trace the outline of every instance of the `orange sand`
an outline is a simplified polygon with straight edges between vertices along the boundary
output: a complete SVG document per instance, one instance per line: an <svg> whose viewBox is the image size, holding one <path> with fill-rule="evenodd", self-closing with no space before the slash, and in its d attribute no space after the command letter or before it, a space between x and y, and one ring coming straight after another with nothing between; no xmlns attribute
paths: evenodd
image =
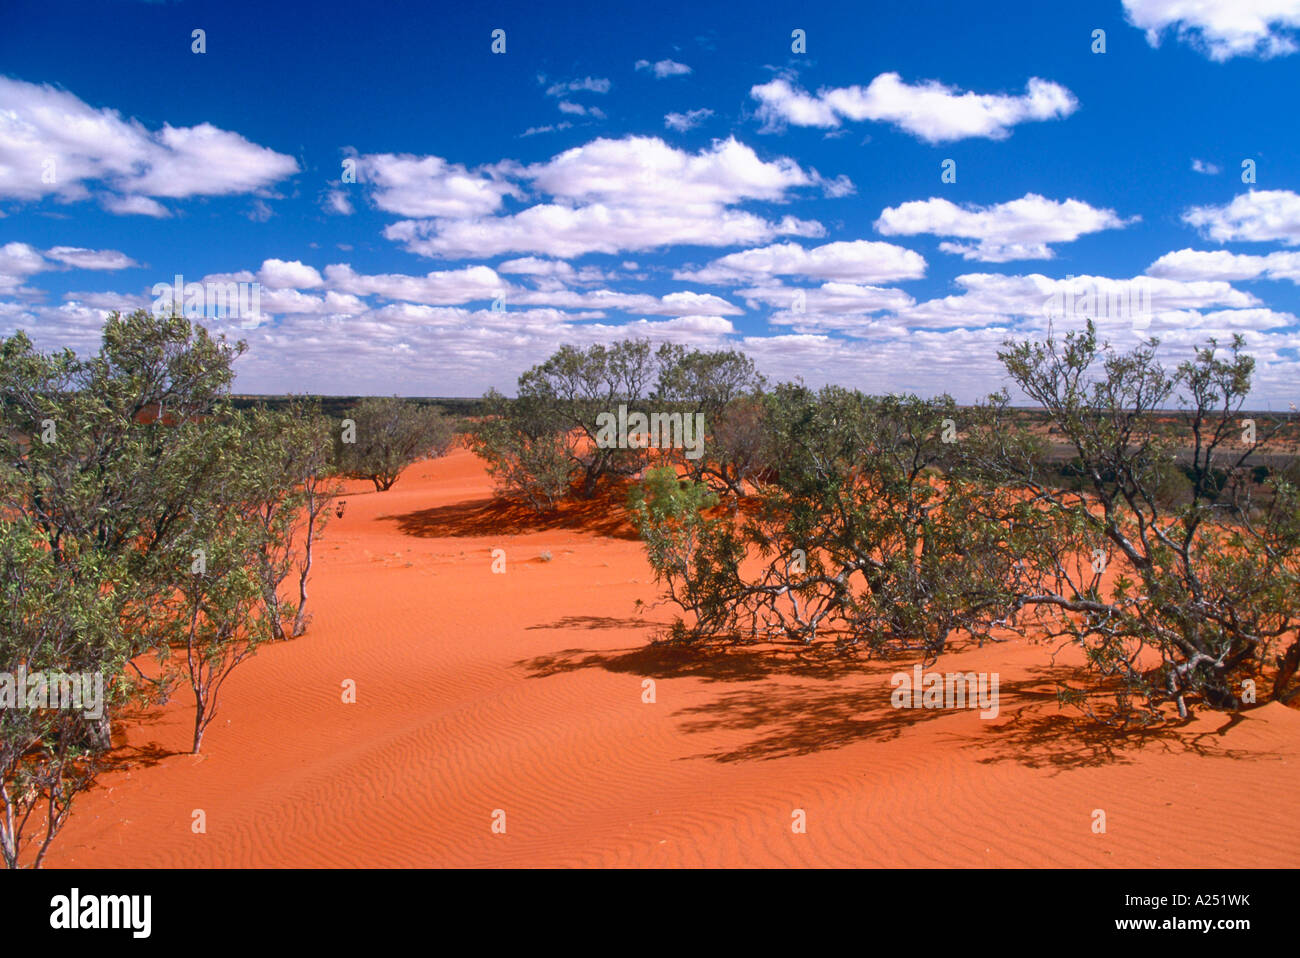
<svg viewBox="0 0 1300 958"><path fill-rule="evenodd" d="M708 655L645 649L649 634L673 614L669 606L635 609L658 596L641 546L607 509L581 506L541 527L495 505L480 461L461 449L442 460L416 465L386 494L351 483L343 520L333 519L319 550L311 588L314 623L299 640L268 646L231 677L200 757L187 755L194 706L183 686L169 704L121 724L120 766L80 799L49 857L52 866L1237 866L1300 865L1300 713L1274 704L1238 718L1204 715L1189 729L1144 741L1073 731L1054 702L1053 679L1068 672L1043 643L1015 641L945 656L934 670L1000 672L1002 713L986 722L975 711L893 710L888 676L914 663L842 662L746 649ZM357 681L357 704L340 701L344 679ZM506 551L507 573L491 573L493 548ZM793 810L806 811L807 834L791 831ZM1107 834L1092 832L1094 808L1107 813ZM642 703L642 680L655 679L656 703ZM206 812L206 835L190 829L195 809ZM505 835L490 828L497 808L506 812Z"/></svg>

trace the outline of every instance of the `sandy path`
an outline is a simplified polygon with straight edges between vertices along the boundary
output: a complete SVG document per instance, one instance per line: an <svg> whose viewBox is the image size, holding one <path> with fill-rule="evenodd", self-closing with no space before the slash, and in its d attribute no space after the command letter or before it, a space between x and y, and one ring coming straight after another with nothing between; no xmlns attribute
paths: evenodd
<svg viewBox="0 0 1300 958"><path fill-rule="evenodd" d="M1270 705L1224 729L1225 717L1204 717L1189 731L1142 745L1083 739L1064 725L1053 700L1048 648L1019 641L949 655L936 668L1001 674L1002 713L991 722L972 711L893 710L888 675L911 664L834 666L749 651L705 658L646 652L645 638L670 616L666 606L639 613L634 603L657 595L640 546L598 510L548 529L523 531L493 510L488 480L476 458L459 450L443 460L412 467L387 494L351 484L345 517L331 524L320 550L312 590L313 626L302 639L265 648L231 678L201 759L177 753L188 746L193 707L183 690L170 704L125 725L121 756L132 761L77 801L72 820L50 853L53 866L495 866L571 865L1096 866L1294 866L1300 863L1300 712ZM491 573L493 548L506 550L507 573ZM341 702L343 680L357 682L357 704ZM1107 834L1091 831L1094 808L1107 813ZM656 703L642 703L642 680L655 679ZM806 812L807 834L791 831L793 810ZM495 809L505 810L506 834L490 829ZM206 813L206 834L191 829L195 809Z"/></svg>

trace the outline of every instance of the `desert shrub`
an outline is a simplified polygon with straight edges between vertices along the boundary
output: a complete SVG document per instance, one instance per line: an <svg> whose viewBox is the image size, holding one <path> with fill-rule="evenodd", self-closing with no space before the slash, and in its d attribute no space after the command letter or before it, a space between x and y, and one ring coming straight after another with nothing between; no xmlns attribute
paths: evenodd
<svg viewBox="0 0 1300 958"><path fill-rule="evenodd" d="M0 522L0 668L6 673L0 693L0 858L7 868L17 868L25 861L38 868L71 810L74 796L92 784L99 753L94 703L85 700L85 709L52 708L47 701L29 708L15 673L22 669L32 676L97 674L113 676L124 670L131 650L115 619L118 590L129 585L121 557L82 550L76 541L67 541L57 557L38 525L23 516ZM101 686L101 694L121 692L121 683ZM101 699L99 711L109 705Z"/></svg>
<svg viewBox="0 0 1300 958"><path fill-rule="evenodd" d="M1035 506L1020 532L1033 540L1015 586L1018 607L1036 612L1036 624L1079 645L1097 681L1092 688L1065 692L1066 699L1111 722L1144 724L1160 720L1169 703L1185 718L1194 703L1236 710L1266 697L1287 701L1300 693L1293 683L1300 648L1300 493L1282 474L1269 478L1262 491L1246 459L1267 448L1282 424L1260 424L1251 442L1241 414L1255 364L1236 337L1225 353L1214 340L1172 371L1159 364L1155 339L1124 355L1099 345L1092 325L1059 341L1010 343L1000 355L1013 380L1031 399L1041 404L1076 452L1081 487L1068 491L1044 482L1033 459L1011 452L1004 432L994 427L969 447L992 480L1024 490ZM1254 689L1272 675L1272 691Z"/></svg>
<svg viewBox="0 0 1300 958"><path fill-rule="evenodd" d="M484 414L470 429L468 436L469 447L484 460L498 490L506 495L524 499L536 512L548 511L570 493L575 464L574 437L555 422L555 417L546 414L539 403L527 397L512 400L493 390L484 397Z"/></svg>
<svg viewBox="0 0 1300 958"><path fill-rule="evenodd" d="M688 641L703 635L737 637L743 627L735 604L730 600L740 592L739 564L744 557L744 543L732 533L725 519L707 518L704 513L718 503L718 497L703 483L678 477L672 465L649 469L640 483L630 488L627 505L632 522L643 539L656 580L665 587L667 598L691 615L690 625L680 619L673 624L670 635L677 641Z"/></svg>
<svg viewBox="0 0 1300 958"><path fill-rule="evenodd" d="M674 636L694 640L720 638L811 643L826 636L842 647L862 646L877 652L911 649L937 656L956 630L985 639L1010 600L1003 584L1016 557L998 525L990 520L969 521L973 492L964 484L939 480L933 472L956 457L943 438L945 422L955 416L955 405L948 398L872 397L831 386L816 393L800 385L782 384L766 397L764 419L771 431L772 475L760 483L752 507L742 515L705 517L708 504L698 485L673 492L667 473L647 475L635 514L652 565L671 598L689 614L673 626Z"/></svg>
<svg viewBox="0 0 1300 958"><path fill-rule="evenodd" d="M989 639L999 627L1040 630L1078 645L1092 677L1085 688L1062 687L1062 699L1097 718L1127 725L1162 721L1169 707L1185 718L1196 704L1225 710L1300 697L1300 495L1295 466L1263 469L1247 461L1270 447L1287 422L1245 422L1242 411L1254 366L1237 338L1225 351L1212 341L1172 371L1159 365L1153 340L1124 355L1098 344L1092 326L1059 342L1009 344L1000 355L1014 383L1042 408L1073 457L1064 464L1050 460L1030 418L1011 408L1005 391L960 410L947 398L871 397L832 386L817 392L785 383L764 397L765 459L745 508L719 516L703 489L669 470L649 472L630 505L665 597L684 610L671 632L677 639L788 640L806 643L828 636L841 646L939 655L953 634Z"/></svg>
<svg viewBox="0 0 1300 958"><path fill-rule="evenodd" d="M771 440L771 431L766 421L766 405L759 394L738 396L729 401L705 421L709 424L707 453L692 473L715 489L742 496L746 493L746 485L772 468L776 459Z"/></svg>
<svg viewBox="0 0 1300 958"><path fill-rule="evenodd" d="M321 412L318 403L296 398L281 410L259 408L248 414L243 447L247 450L249 493L265 535L256 563L274 638L303 635L309 620L307 587L316 543L327 522L329 505L339 492L334 452L333 423ZM283 581L293 576L298 601L286 602L280 594Z"/></svg>
<svg viewBox="0 0 1300 958"><path fill-rule="evenodd" d="M183 657L183 671L196 701L191 751L200 752L204 733L216 715L222 686L233 670L274 634L280 610L277 600L268 601L264 585L267 556L289 550L283 538L289 531L281 521L264 522L266 475L271 464L261 458L266 444L256 441L256 416L235 415L228 420L176 427L194 433L196 454L208 460L205 465L221 478L223 493L196 508L179 541L179 554L188 574L181 575L174 599L161 610L165 621L176 623L168 638L169 646ZM273 497L273 502L298 504L292 486L286 483L286 491Z"/></svg>
<svg viewBox="0 0 1300 958"><path fill-rule="evenodd" d="M656 352L658 377L651 401L658 408L701 417L704 429L704 455L688 457L683 450L673 450L668 457L691 479L705 482L714 490L741 495L744 483L767 465L768 446L762 398L765 382L750 358L735 350L699 351L668 343Z"/></svg>
<svg viewBox="0 0 1300 958"><path fill-rule="evenodd" d="M510 399L493 390L485 398L484 415L470 431L470 446L485 462L503 494L522 497L539 510L549 508L572 491L584 497L591 497L604 477L633 475L647 463L646 450L604 444L600 435L602 414L615 412L620 404L643 410L654 373L650 343L643 340L628 340L611 346L595 345L586 350L567 345L519 377L516 398Z"/></svg>
<svg viewBox="0 0 1300 958"><path fill-rule="evenodd" d="M141 311L125 317L115 313L106 323L100 353L83 361L70 351L47 354L37 351L21 331L0 344L0 402L5 424L0 469L0 501L7 516L28 520L39 532L57 563L78 555L80 564L64 568L97 575L112 558L132 588L114 591L113 644L123 643L129 658L162 645L166 625L153 613L171 595L179 579L180 540L196 511L222 494L212 457L202 454L200 424L221 419L232 375L229 367L242 348L211 338L204 329L180 317L162 318ZM106 714L96 737L98 746L107 748L110 716ZM101 650L106 661L116 658L116 648ZM89 659L101 653L87 649Z"/></svg>
<svg viewBox="0 0 1300 958"><path fill-rule="evenodd" d="M350 436L345 428L339 431L336 447L338 467L343 476L372 480L377 491L389 490L405 468L415 462L444 455L456 441L455 424L436 407L419 404L396 397L372 397L361 400L348 414L354 434Z"/></svg>
<svg viewBox="0 0 1300 958"><path fill-rule="evenodd" d="M610 346L596 345L584 350L568 345L519 377L516 398L510 399L493 390L485 396L483 417L470 429L470 446L483 458L503 494L522 498L544 510L570 494L589 499L604 480L632 477L655 463L673 462L692 478L735 489L758 467L763 447L759 405L762 383L750 359L735 351L702 352L668 344L653 352L647 340L630 340ZM671 442L683 444L654 449L635 444L649 440L618 437L612 425L621 405L630 421L644 415L652 428L657 421L672 422ZM703 423L703 431L691 431L691 448L686 448L684 424Z"/></svg>
<svg viewBox="0 0 1300 958"><path fill-rule="evenodd" d="M0 836L6 864L14 868L25 860L38 866L78 792L92 782L97 758L111 746L112 716L124 702L167 693L177 676L170 667L160 679L147 680L133 660L149 652L171 667L178 650L185 650L183 671L197 678L195 750L215 711L220 683L262 632L271 615L260 583L263 556L283 551L289 524L260 522L258 509L267 501L289 503L296 479L279 473L249 420L230 408L231 363L242 350L179 316L165 317L139 312L108 317L99 353L84 360L67 350L42 354L21 331L0 342L0 659L0 673L41 670L96 674L102 681L105 708L97 717L66 709L1 708L0 781L6 813ZM45 831L39 840L24 831L40 822Z"/></svg>

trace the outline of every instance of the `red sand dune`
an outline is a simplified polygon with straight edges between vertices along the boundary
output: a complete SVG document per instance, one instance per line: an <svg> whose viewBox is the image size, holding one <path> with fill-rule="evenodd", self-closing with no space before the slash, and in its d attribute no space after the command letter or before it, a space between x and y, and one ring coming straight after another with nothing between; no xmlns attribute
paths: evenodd
<svg viewBox="0 0 1300 958"><path fill-rule="evenodd" d="M187 755L193 707L184 688L168 704L121 725L120 766L81 799L50 855L53 866L1049 866L1293 866L1300 862L1300 713L1274 704L1237 718L1207 714L1182 731L1144 740L1075 731L1055 704L1053 678L1067 674L1069 655L1052 662L1048 645L1017 640L945 656L936 670L999 672L1002 714L986 722L975 711L891 709L889 675L913 663L845 662L752 649L706 654L646 649L649 634L672 617L670 607L635 608L658 596L640 545L608 509L582 506L539 528L494 505L480 461L460 450L445 459L412 467L386 494L350 483L345 517L332 522L320 547L311 591L314 621L306 637L266 647L231 677L200 757ZM357 681L357 704L340 701L344 679ZM491 573L493 548L506 551L507 573ZM642 703L642 680L656 680L656 704ZM790 829L795 808L806 812L807 834ZM1092 833L1094 808L1107 815L1106 834ZM206 813L206 834L190 829L195 809ZM505 835L490 828L497 808L506 812Z"/></svg>

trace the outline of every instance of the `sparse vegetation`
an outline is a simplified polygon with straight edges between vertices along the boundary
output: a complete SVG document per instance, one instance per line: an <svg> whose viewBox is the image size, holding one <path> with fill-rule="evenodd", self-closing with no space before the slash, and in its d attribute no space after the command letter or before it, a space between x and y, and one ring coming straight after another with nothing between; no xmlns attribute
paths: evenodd
<svg viewBox="0 0 1300 958"><path fill-rule="evenodd" d="M627 340L610 346L596 345L584 351L568 345L519 377L516 399L491 390L484 399L484 415L470 428L470 447L484 459L502 494L522 499L539 511L549 510L565 497L592 498L603 480L628 479L659 460L678 463L694 477L734 490L760 466L762 445L757 403L763 382L750 359L735 351L704 352L667 344L654 351L647 340ZM704 433L697 437L706 446L712 441L724 453L709 459L688 455L688 449L610 442L606 418L618 414L622 406L629 421L636 415L672 419L674 424L703 422Z"/></svg>
<svg viewBox="0 0 1300 958"><path fill-rule="evenodd" d="M1015 585L1017 607L1039 611L1034 624L1077 643L1100 680L1096 689L1067 691L1067 699L1095 713L1099 697L1111 700L1106 717L1122 723L1157 721L1167 703L1186 719L1194 702L1229 711L1272 699L1288 702L1300 692L1293 682L1300 657L1300 497L1293 476L1260 474L1247 460L1271 446L1283 423L1247 422L1241 412L1255 365L1238 336L1225 351L1214 340L1172 371L1157 361L1155 341L1121 355L1100 344L1090 323L1086 331L1043 343L1013 343L1000 355L1015 383L1046 410L1074 450L1082 487L1072 492L1045 484L1032 460L1014 452L1003 431L995 427L972 450L995 482L1025 489L1036 505L1029 528L1033 558Z"/></svg>
<svg viewBox="0 0 1300 958"><path fill-rule="evenodd" d="M744 509L721 515L703 485L671 468L650 471L630 499L630 511L667 598L685 612L669 632L678 641L812 641L829 636L840 648L864 647L874 653L914 650L931 659L956 635L986 641L999 629L1041 630L1079 646L1095 679L1089 687L1062 686L1062 700L1106 721L1127 725L1162 721L1167 706L1186 719L1194 704L1228 710L1300 696L1300 499L1293 471L1254 464L1285 423L1246 422L1241 413L1254 366L1237 339L1226 352L1213 342L1171 372L1159 365L1154 341L1122 356L1101 345L1091 327L1060 342L1009 344L1001 356L1014 383L1039 404L1070 451L1070 462L1053 464L1043 435L1000 394L964 410L945 398L871 397L833 387L817 392L784 383L763 398L769 456Z"/></svg>
<svg viewBox="0 0 1300 958"><path fill-rule="evenodd" d="M112 716L128 702L166 698L179 672L188 678L196 701L194 751L215 714L223 679L291 614L294 634L301 632L310 547L294 544L304 522L310 530L328 498L328 436L321 421L304 408L290 413L235 412L228 401L232 362L243 351L179 316L159 317L140 311L106 321L100 352L83 360L70 351L42 354L21 331L0 344L0 671L98 675L103 682L103 714L50 706L0 708L0 847L6 866L41 865L76 796L93 782L100 758L112 745ZM284 603L277 587L296 569L301 601L295 606ZM136 661L150 653L164 666L160 677L147 677Z"/></svg>
<svg viewBox="0 0 1300 958"><path fill-rule="evenodd" d="M1225 348L1212 341L1172 371L1160 366L1154 341L1123 355L1100 343L1091 326L1060 341L1008 343L1000 356L1014 384L1042 407L1041 415L1011 408L1005 391L969 408L944 397L871 396L840 387L768 386L743 355L634 342L561 351L520 377L518 399L490 393L468 435L502 490L544 511L568 496L592 497L602 484L625 486L627 510L666 598L681 611L668 633L674 642L785 643L934 661L958 638L984 643L1019 630L1058 638L1082 651L1090 680L1062 687L1062 702L1124 727L1188 718L1196 708L1234 710L1300 698L1300 495L1294 457L1269 452L1291 423L1242 414L1255 366L1239 338ZM447 452L455 438L453 421L435 407L392 398L364 399L349 410L355 443L314 403L296 398L274 409L230 402L231 365L242 350L182 318L140 313L109 318L96 356L39 352L22 332L0 342L0 671L95 673L104 679L103 715L55 707L0 708L0 855L8 867L39 864L112 743L112 718L130 703L161 700L183 679L195 697L193 752L217 714L223 682L264 642L303 634L313 550L344 474L387 490L410 463ZM703 455L636 442L608 443L603 421L621 404L634 411L705 419ZM161 675L148 676L138 663L149 654L162 664Z"/></svg>
<svg viewBox="0 0 1300 958"><path fill-rule="evenodd" d="M354 424L355 435L347 437L341 429L336 444L339 469L343 475L373 481L376 491L386 491L391 488L405 468L415 462L444 455L456 440L454 423L437 408L394 397L365 398L350 411L347 418Z"/></svg>
<svg viewBox="0 0 1300 958"><path fill-rule="evenodd" d="M299 399L276 411L258 407L251 415L246 439L258 518L264 529L264 544L259 553L259 575L275 639L304 634L309 619L307 584L312 565L314 545L327 523L329 506L340 491L333 454L333 425L314 402ZM298 597L295 604L284 603L280 597L282 583L293 575Z"/></svg>
<svg viewBox="0 0 1300 958"><path fill-rule="evenodd" d="M993 522L968 522L974 490L964 483L935 480L932 469L955 461L956 447L942 442L943 423L957 414L952 400L923 400L912 397L870 397L833 386L818 392L785 383L768 396L764 420L772 431L772 477L760 483L744 514L703 515L716 500L688 480L673 490L671 472L655 472L632 497L634 519L649 548L651 563L672 599L692 614L674 625L673 636L684 641L723 636L734 641L793 641L804 645L829 637L841 648L863 646L875 652L910 649L932 658L942 652L954 631L986 637L1008 602L1004 584L1014 557Z"/></svg>

